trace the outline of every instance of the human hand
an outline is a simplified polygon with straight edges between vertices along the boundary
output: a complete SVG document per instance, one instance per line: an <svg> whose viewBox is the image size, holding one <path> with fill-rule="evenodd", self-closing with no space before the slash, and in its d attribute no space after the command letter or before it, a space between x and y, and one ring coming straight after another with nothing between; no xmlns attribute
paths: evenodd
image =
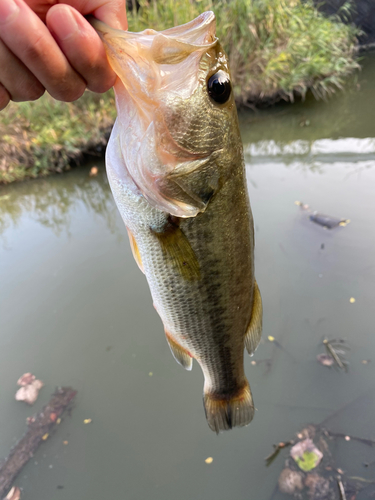
<svg viewBox="0 0 375 500"><path fill-rule="evenodd" d="M112 27L125 30L127 26L125 7L125 0L0 0L0 111L8 104L9 100L22 101L38 99L46 90L56 99L69 102L78 99L87 88L95 92L105 92L113 85L116 77L107 60L102 42L95 31L83 16L91 14Z"/></svg>

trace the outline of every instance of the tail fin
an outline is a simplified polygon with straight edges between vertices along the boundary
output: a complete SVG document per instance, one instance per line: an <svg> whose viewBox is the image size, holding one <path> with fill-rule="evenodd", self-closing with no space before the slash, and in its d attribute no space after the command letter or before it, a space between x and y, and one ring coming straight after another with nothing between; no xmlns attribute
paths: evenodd
<svg viewBox="0 0 375 500"><path fill-rule="evenodd" d="M250 387L246 380L246 385L231 398L223 398L207 393L204 394L204 405L207 421L210 428L218 434L221 430L228 430L234 427L244 426L250 423L254 415L254 407Z"/></svg>

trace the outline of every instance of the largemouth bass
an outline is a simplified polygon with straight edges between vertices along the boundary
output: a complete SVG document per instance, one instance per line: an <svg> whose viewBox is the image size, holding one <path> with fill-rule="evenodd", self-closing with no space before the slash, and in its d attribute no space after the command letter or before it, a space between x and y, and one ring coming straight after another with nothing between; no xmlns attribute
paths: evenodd
<svg viewBox="0 0 375 500"><path fill-rule="evenodd" d="M107 173L114 198L127 228L134 257L148 281L155 308L161 318L172 354L185 369L191 370L194 358L199 364L204 374L204 404L208 425L216 432L248 424L253 418L254 408L250 387L244 372L244 347L251 355L260 341L262 322L262 302L254 276L254 238L253 221L246 186L243 153L227 58L215 34L215 15L211 12L206 12L187 24L160 32L149 29L139 33L117 31L96 20L91 21L103 41L110 63L118 77L115 88L118 117L111 135L106 154Z"/></svg>

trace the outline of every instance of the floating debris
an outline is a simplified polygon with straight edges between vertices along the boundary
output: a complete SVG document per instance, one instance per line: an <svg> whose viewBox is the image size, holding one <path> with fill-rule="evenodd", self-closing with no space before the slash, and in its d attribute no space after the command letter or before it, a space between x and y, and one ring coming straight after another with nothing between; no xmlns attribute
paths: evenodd
<svg viewBox="0 0 375 500"><path fill-rule="evenodd" d="M32 373L26 373L20 377L16 383L22 387L16 392L15 399L18 401L23 401L31 405L34 404L37 399L40 390L44 385L42 381L37 379Z"/></svg>
<svg viewBox="0 0 375 500"><path fill-rule="evenodd" d="M306 472L311 470L318 466L320 462L323 457L323 453L316 447L312 439L308 438L295 444L292 448L290 452L291 457L295 460L300 469Z"/></svg>
<svg viewBox="0 0 375 500"><path fill-rule="evenodd" d="M86 419L84 419L83 422L84 424L88 424L92 423L92 419L90 418Z"/></svg>
<svg viewBox="0 0 375 500"><path fill-rule="evenodd" d="M337 367L341 369L347 370L348 363L345 358L346 352L350 349L345 343L344 339L332 339L334 340L323 339L323 344L325 347L328 355L332 357Z"/></svg>
<svg viewBox="0 0 375 500"><path fill-rule="evenodd" d="M308 490L308 494L310 498L315 499L326 499L330 490L330 484L329 480L320 475L316 473L309 473L306 477L304 483Z"/></svg>
<svg viewBox="0 0 375 500"><path fill-rule="evenodd" d="M23 374L18 380L17 383L17 385L24 386L28 385L34 382L36 378L35 375L32 374L28 372L28 373Z"/></svg>
<svg viewBox="0 0 375 500"><path fill-rule="evenodd" d="M309 217L311 221L327 229L332 229L336 227L340 226L344 227L351 222L350 219L342 219L319 213L318 211L313 211L309 206L300 201L295 201L295 204L311 214Z"/></svg>
<svg viewBox="0 0 375 500"><path fill-rule="evenodd" d="M340 477L339 479L338 477L337 481L339 489L340 495L340 500L347 500L346 494L345 491L343 484Z"/></svg>
<svg viewBox="0 0 375 500"><path fill-rule="evenodd" d="M289 468L285 468L281 473L278 480L278 485L281 492L289 494L295 494L300 492L304 488L303 481L303 474L299 472L293 470Z"/></svg>
<svg viewBox="0 0 375 500"><path fill-rule="evenodd" d="M352 296L349 300L350 303L355 303L356 301L357 300L353 297Z"/></svg>
<svg viewBox="0 0 375 500"><path fill-rule="evenodd" d="M336 227L341 226L345 227L351 221L348 219L341 219L322 214L318 213L319 212L314 212L314 213L310 215L310 220L317 224L322 226L327 229L332 229Z"/></svg>
<svg viewBox="0 0 375 500"><path fill-rule="evenodd" d="M335 457L330 447L330 443L334 443L337 438L356 441L373 448L375 444L374 439L356 437L346 434L333 432L324 427L324 423L329 419L326 418L320 425L310 425L296 433L296 439L288 455L284 455L284 467L278 479L278 486L280 491L288 494L296 500L306 499L313 500L355 500L359 493L366 490L369 494L360 498L373 498L375 491L375 481L372 477L367 479L359 476L353 476L336 466ZM290 442L284 442L277 445L272 453L265 461L272 459L282 450L282 446ZM363 462L364 468L374 464L375 461ZM333 415L338 414L336 409ZM358 401L357 397L354 402ZM371 488L371 492L367 489Z"/></svg>
<svg viewBox="0 0 375 500"><path fill-rule="evenodd" d="M98 173L98 168L97 166L93 166L90 170L90 171L89 175L92 176L96 176Z"/></svg>
<svg viewBox="0 0 375 500"><path fill-rule="evenodd" d="M49 433L45 433L42 437L42 441L43 439L44 441L48 439L49 435Z"/></svg>
<svg viewBox="0 0 375 500"><path fill-rule="evenodd" d="M330 367L334 365L334 361L333 357L329 354L322 353L317 355L317 360L321 365Z"/></svg>
<svg viewBox="0 0 375 500"><path fill-rule="evenodd" d="M365 364L366 365L370 363L372 361L369 359L365 360L362 360L362 364Z"/></svg>
<svg viewBox="0 0 375 500"><path fill-rule="evenodd" d="M211 457L209 457L205 459L205 463L207 464L211 464L213 462L213 458Z"/></svg>
<svg viewBox="0 0 375 500"><path fill-rule="evenodd" d="M280 442L280 443L276 445L272 445L274 446L274 451L269 455L265 458L266 464L266 466L269 466L274 460L277 457L281 450L295 443L293 442L295 441L290 441L286 442Z"/></svg>
<svg viewBox="0 0 375 500"><path fill-rule="evenodd" d="M68 445L68 441L66 440L64 440L63 443L64 445Z"/></svg>

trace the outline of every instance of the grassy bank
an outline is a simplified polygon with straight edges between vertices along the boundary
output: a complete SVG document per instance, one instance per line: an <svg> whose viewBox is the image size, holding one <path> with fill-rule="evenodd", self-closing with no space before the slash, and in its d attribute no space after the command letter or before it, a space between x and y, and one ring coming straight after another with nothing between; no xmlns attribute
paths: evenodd
<svg viewBox="0 0 375 500"><path fill-rule="evenodd" d="M33 178L69 169L72 164L78 164L86 154L101 155L105 147L116 115L113 92L111 91L104 95L87 92L77 101L73 103L63 103L52 99L49 95L45 95L36 102L11 103L0 114L0 149L2 153L0 157L0 183L7 183L28 178Z"/></svg>
<svg viewBox="0 0 375 500"><path fill-rule="evenodd" d="M330 20L319 14L310 1L292 0L218 0L213 4L211 0L141 0L141 7L138 12L129 13L129 29L137 32L150 27L159 30L187 22L205 10L213 9L217 17L217 33L229 56L236 100L240 104L272 102L282 99L292 100L296 94L304 95L308 88L318 97L324 97L342 87L345 77L358 66L354 56L356 29L343 24L336 19ZM85 153L98 154L104 147L115 116L114 101L112 91L100 97L87 91L83 97L74 103L67 104L56 101L46 95L38 101L30 103L10 104L0 115L0 183L7 183L29 177L35 177L65 170L75 163L79 163Z"/></svg>

